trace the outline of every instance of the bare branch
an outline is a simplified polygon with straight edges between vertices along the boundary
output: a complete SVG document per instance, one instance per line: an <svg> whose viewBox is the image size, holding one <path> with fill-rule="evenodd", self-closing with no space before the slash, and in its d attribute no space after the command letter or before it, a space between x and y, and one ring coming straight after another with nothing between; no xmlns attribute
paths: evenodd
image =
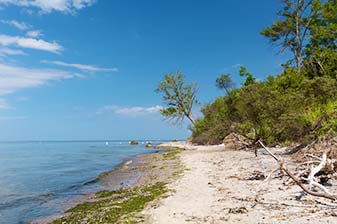
<svg viewBox="0 0 337 224"><path fill-rule="evenodd" d="M301 180L296 177L295 175L290 172L284 163L284 161L283 160L279 158L274 154L259 140L260 145L268 152L268 154L272 156L278 163L280 167L280 169L286 173L302 190L311 195L324 198L333 200L337 200L337 196L336 195L332 195L327 189L318 183L314 181L313 182L312 184L317 187L321 189L324 193L312 191L312 190L307 188L301 181ZM322 161L324 159L323 157Z"/></svg>

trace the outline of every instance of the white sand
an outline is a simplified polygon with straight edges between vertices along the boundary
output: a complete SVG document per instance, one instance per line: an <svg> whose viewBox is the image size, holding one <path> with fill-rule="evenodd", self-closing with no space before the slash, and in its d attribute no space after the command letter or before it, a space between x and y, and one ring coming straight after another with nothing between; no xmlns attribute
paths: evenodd
<svg viewBox="0 0 337 224"><path fill-rule="evenodd" d="M278 165L269 157L260 153L256 158L253 152L225 150L225 146L193 146L182 142L169 145L188 149L181 154L181 159L187 170L175 181L169 184L169 188L173 191L170 196L148 206L143 212L146 218L146 223L170 224L191 223L294 223L337 223L337 207L332 207L323 203L332 203L327 200L314 198L310 196L304 196L297 200L296 197L301 196L302 192L298 186L292 185L284 186L285 179L278 178L278 172L267 182L263 180L247 180L254 176L254 172L260 171L266 176Z"/></svg>

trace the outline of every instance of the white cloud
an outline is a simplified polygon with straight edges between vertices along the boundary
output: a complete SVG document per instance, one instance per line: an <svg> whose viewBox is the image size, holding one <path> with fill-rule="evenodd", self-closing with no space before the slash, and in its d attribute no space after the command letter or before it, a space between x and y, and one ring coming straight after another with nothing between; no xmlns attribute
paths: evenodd
<svg viewBox="0 0 337 224"><path fill-rule="evenodd" d="M28 48L38 50L47 51L55 53L59 53L63 49L62 46L55 42L48 42L41 39L37 39L22 37L16 36L0 35L0 45L7 46L16 46L24 48Z"/></svg>
<svg viewBox="0 0 337 224"><path fill-rule="evenodd" d="M23 22L21 22L14 20L1 20L2 23L10 25L15 27L21 30L26 30L30 28L30 25L27 24ZM1 2L1 0L0 0L0 4Z"/></svg>
<svg viewBox="0 0 337 224"><path fill-rule="evenodd" d="M158 105L150 107L141 107L137 106L133 107L122 107L114 105L107 105L102 107L97 110L97 114L101 114L105 112L111 112L115 114L127 116L133 116L131 117L141 116L145 115L158 113L163 107Z"/></svg>
<svg viewBox="0 0 337 224"><path fill-rule="evenodd" d="M243 65L238 63L231 66L233 68L237 68L242 66Z"/></svg>
<svg viewBox="0 0 337 224"><path fill-rule="evenodd" d="M0 98L0 109L12 109L12 108L8 103L6 99Z"/></svg>
<svg viewBox="0 0 337 224"><path fill-rule="evenodd" d="M42 32L39 30L30 30L32 31L28 31L26 34L26 36L33 38L36 38L42 36Z"/></svg>
<svg viewBox="0 0 337 224"><path fill-rule="evenodd" d="M82 75L76 73L72 73L60 70L40 69L34 69L22 67L13 66L4 64L0 64L0 95L9 94L22 89L43 86L41 85L45 85L51 81L55 81L67 79L77 77L82 77ZM2 105L6 105L6 102L0 100L0 109Z"/></svg>
<svg viewBox="0 0 337 224"><path fill-rule="evenodd" d="M118 69L116 68L104 68L98 67L91 65L80 64L68 63L60 61L53 61L43 60L40 62L44 63L57 65L61 66L74 68L87 71L94 72L118 72Z"/></svg>
<svg viewBox="0 0 337 224"><path fill-rule="evenodd" d="M35 7L45 13L49 13L53 11L59 11L67 13L71 13L77 10L79 10L92 5L97 0L0 0L0 4L6 5L11 4L24 7Z"/></svg>
<svg viewBox="0 0 337 224"><path fill-rule="evenodd" d="M26 53L21 50L13 49L5 47L1 48L0 49L0 56L3 55L26 55Z"/></svg>

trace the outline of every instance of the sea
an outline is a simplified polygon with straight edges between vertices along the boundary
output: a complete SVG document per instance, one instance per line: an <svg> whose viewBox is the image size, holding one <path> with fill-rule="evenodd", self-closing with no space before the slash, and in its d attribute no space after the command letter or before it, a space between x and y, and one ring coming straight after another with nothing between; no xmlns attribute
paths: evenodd
<svg viewBox="0 0 337 224"><path fill-rule="evenodd" d="M95 179L100 174L115 168L124 161L137 155L151 152L152 150L146 149L145 145L146 141L139 141L140 145L130 145L128 141L34 141L30 142L0 142L0 224L23 224L46 217L63 213L67 207L67 203L86 194L95 192L103 189L105 187L97 183L85 184ZM160 142L153 141L155 144Z"/></svg>

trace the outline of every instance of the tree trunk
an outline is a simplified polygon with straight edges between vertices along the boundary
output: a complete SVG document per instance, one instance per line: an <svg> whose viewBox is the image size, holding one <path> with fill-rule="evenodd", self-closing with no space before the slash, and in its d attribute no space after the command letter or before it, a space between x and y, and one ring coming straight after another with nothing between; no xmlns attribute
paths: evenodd
<svg viewBox="0 0 337 224"><path fill-rule="evenodd" d="M187 115L187 117L190 121L192 124L194 128L196 123L195 121L191 114Z"/></svg>
<svg viewBox="0 0 337 224"><path fill-rule="evenodd" d="M296 63L297 71L299 74L301 71L301 57L302 51L301 53L300 38L300 21L299 8L300 0L297 3L296 15L296 19L295 23L296 27L296 38L295 55L295 59Z"/></svg>

